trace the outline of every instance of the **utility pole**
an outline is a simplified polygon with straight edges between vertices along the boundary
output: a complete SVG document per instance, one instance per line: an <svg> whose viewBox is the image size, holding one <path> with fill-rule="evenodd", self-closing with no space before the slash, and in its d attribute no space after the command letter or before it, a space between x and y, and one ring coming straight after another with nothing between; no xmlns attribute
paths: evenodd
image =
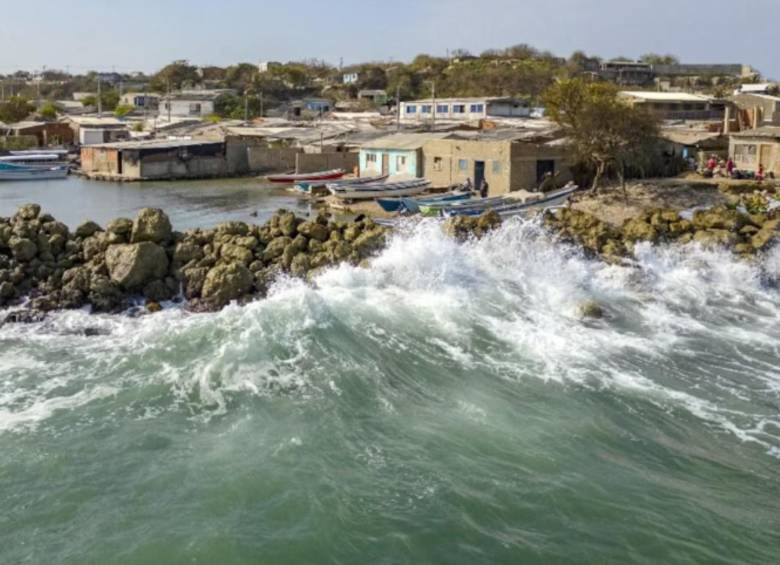
<svg viewBox="0 0 780 565"><path fill-rule="evenodd" d="M398 84L396 90L396 107L397 105L396 112L396 126L397 131L400 131L401 106L400 95L400 84Z"/></svg>
<svg viewBox="0 0 780 565"><path fill-rule="evenodd" d="M263 118L264 116L264 93L261 89L260 94L260 117Z"/></svg>
<svg viewBox="0 0 780 565"><path fill-rule="evenodd" d="M98 117L102 117L102 105L101 84L101 79L98 73L97 80L97 103Z"/></svg>
<svg viewBox="0 0 780 565"><path fill-rule="evenodd" d="M167 92L167 100L166 104L167 108L168 123L170 126L171 120L171 91L170 78L166 78Z"/></svg>
<svg viewBox="0 0 780 565"><path fill-rule="evenodd" d="M248 122L249 118L248 101L248 94L246 90L245 89L244 96L244 122Z"/></svg>
<svg viewBox="0 0 780 565"><path fill-rule="evenodd" d="M432 123L433 129L435 129L436 121L436 100L435 81L431 81L432 97Z"/></svg>

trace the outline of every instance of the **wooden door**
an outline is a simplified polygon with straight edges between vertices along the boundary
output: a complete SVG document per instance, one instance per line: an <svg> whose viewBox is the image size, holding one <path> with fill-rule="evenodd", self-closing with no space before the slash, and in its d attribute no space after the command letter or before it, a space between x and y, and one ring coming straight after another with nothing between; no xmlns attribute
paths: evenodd
<svg viewBox="0 0 780 565"><path fill-rule="evenodd" d="M766 172L772 169L771 157L772 155L772 146L763 144L760 147L759 164L763 166Z"/></svg>
<svg viewBox="0 0 780 565"><path fill-rule="evenodd" d="M382 175L388 175L389 173L389 156L387 153L383 153L382 156Z"/></svg>

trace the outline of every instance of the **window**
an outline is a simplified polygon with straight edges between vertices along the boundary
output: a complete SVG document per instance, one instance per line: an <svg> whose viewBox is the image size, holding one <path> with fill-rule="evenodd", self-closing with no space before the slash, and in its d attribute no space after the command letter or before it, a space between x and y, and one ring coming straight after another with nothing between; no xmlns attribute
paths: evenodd
<svg viewBox="0 0 780 565"><path fill-rule="evenodd" d="M377 161L377 154L373 153L367 153L366 156L366 163L369 164L375 164Z"/></svg>
<svg viewBox="0 0 780 565"><path fill-rule="evenodd" d="M443 159L440 157L434 157L433 162L433 170L436 171L442 171L442 167Z"/></svg>
<svg viewBox="0 0 780 565"><path fill-rule="evenodd" d="M190 103L189 106L189 114L192 115L200 115L201 111L201 104L199 103Z"/></svg>
<svg viewBox="0 0 780 565"><path fill-rule="evenodd" d="M464 159L460 159L459 162L458 166L460 171L467 171L468 169L468 160Z"/></svg>
<svg viewBox="0 0 780 565"><path fill-rule="evenodd" d="M492 165L492 173L496 175L501 174L502 170L502 165L500 161L493 160Z"/></svg>
<svg viewBox="0 0 780 565"><path fill-rule="evenodd" d="M473 113L483 113L484 111L484 105L482 104L471 104L470 108L470 112Z"/></svg>
<svg viewBox="0 0 780 565"><path fill-rule="evenodd" d="M409 114L413 114L417 112L417 106L415 105L407 105L406 108L406 113Z"/></svg>
<svg viewBox="0 0 780 565"><path fill-rule="evenodd" d="M446 104L438 104L436 108L436 112L442 114L450 113L449 112L449 106Z"/></svg>
<svg viewBox="0 0 780 565"><path fill-rule="evenodd" d="M432 111L432 105L422 105L421 108L421 113L430 114Z"/></svg>
<svg viewBox="0 0 780 565"><path fill-rule="evenodd" d="M452 107L452 113L455 114L462 113L460 114L465 113L466 106L461 104L454 104Z"/></svg>
<svg viewBox="0 0 780 565"><path fill-rule="evenodd" d="M757 145L753 144L736 144L734 151L734 160L746 164L753 164L756 162L757 152Z"/></svg>
<svg viewBox="0 0 780 565"><path fill-rule="evenodd" d="M406 164L407 160L406 156L397 156L396 159L396 171L400 171L406 167Z"/></svg>

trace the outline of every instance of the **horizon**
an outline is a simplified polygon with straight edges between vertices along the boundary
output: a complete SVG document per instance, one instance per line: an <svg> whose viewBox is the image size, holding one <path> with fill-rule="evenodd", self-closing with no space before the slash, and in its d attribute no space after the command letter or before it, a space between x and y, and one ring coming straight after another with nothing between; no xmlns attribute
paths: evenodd
<svg viewBox="0 0 780 565"><path fill-rule="evenodd" d="M173 0L161 6L147 0L136 2L137 10L123 16L121 30L100 11L104 7L94 0L75 0L68 4L67 14L49 22L21 6L6 7L6 20L14 24L0 38L0 74L8 75L18 71L62 70L76 75L92 71L152 74L174 60L185 59L198 66L227 66L243 62L322 60L335 67L372 62L410 62L418 53L442 57L459 48L477 55L488 49L498 49L524 43L563 58L578 50L607 60L622 56L635 60L645 53L672 54L684 63L721 63L750 65L768 79L780 77L780 60L754 46L773 40L772 20L780 18L780 6L768 0L750 0L751 8L732 14L731 2L712 0L706 16L713 22L712 14L723 13L731 29L746 29L751 33L731 33L728 41L713 41L715 31L696 24L703 19L699 4L659 0L633 7L617 0L604 0L596 11L581 0L528 0L519 5L508 0L486 0L478 5L480 13L497 12L507 17L493 18L488 25L475 25L473 19L461 17L475 6L471 0L452 0L443 11L440 2L399 0L394 6L399 9L377 20L386 25L374 26L370 17L372 5L378 13L386 4L371 0L348 0L316 20L298 15L318 5L311 0L302 0L293 14L284 6L244 5L238 0L225 0L214 15L203 0ZM264 18L276 22L272 29L255 29ZM539 26L539 20L555 15L554 26ZM61 6L60 2L41 0L42 9ZM72 33L81 26L89 29L89 33ZM765 16L755 22L756 9ZM318 42L310 39L323 30ZM442 27L453 33L441 33Z"/></svg>

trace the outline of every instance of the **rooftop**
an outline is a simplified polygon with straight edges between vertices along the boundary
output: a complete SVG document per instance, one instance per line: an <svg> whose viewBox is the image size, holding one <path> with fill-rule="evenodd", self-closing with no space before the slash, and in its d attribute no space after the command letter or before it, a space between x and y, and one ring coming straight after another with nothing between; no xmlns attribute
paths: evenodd
<svg viewBox="0 0 780 565"><path fill-rule="evenodd" d="M123 127L127 125L126 123L114 117L83 116L67 116L65 119L74 123L80 126L91 127L105 127L110 126Z"/></svg>
<svg viewBox="0 0 780 565"><path fill-rule="evenodd" d="M767 138L780 138L780 126L764 126L755 129L743 131L732 134L735 137L739 137L752 138L756 137Z"/></svg>
<svg viewBox="0 0 780 565"><path fill-rule="evenodd" d="M712 98L705 96L696 94L680 92L666 92L644 91L621 91L621 95L633 98L647 101L670 102L708 102Z"/></svg>
<svg viewBox="0 0 780 565"><path fill-rule="evenodd" d="M441 133L407 133L395 134L375 139L362 144L360 148L369 149L384 149L407 150L414 150L419 149L428 141L444 139L450 134L442 131Z"/></svg>
<svg viewBox="0 0 780 565"><path fill-rule="evenodd" d="M192 140L145 140L143 141L130 141L100 144L89 146L94 148L126 150L145 149L173 149L183 147L187 147L203 145L210 145L222 142L216 141Z"/></svg>
<svg viewBox="0 0 780 565"><path fill-rule="evenodd" d="M493 97L488 96L484 97L472 97L450 98L436 98L435 103L449 103L462 102L466 103L477 102L497 102L501 101L512 102L519 102L524 103L524 101L509 97ZM414 104L433 103L435 99L429 98L427 99L423 99L401 102L405 104Z"/></svg>

